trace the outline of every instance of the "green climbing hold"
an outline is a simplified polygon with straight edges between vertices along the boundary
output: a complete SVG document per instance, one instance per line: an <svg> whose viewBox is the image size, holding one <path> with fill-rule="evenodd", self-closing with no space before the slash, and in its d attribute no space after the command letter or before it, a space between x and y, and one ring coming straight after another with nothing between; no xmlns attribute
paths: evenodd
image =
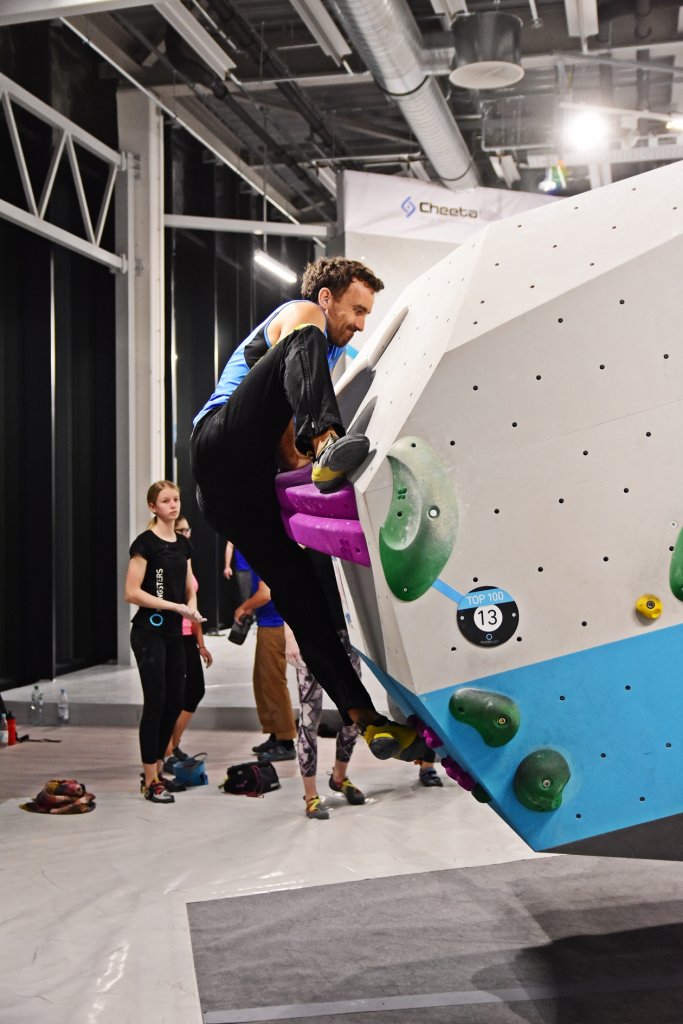
<svg viewBox="0 0 683 1024"><path fill-rule="evenodd" d="M683 528L678 535L670 563L669 579L671 591L676 598L683 601Z"/></svg>
<svg viewBox="0 0 683 1024"><path fill-rule="evenodd" d="M468 687L464 687L454 692L449 702L449 709L454 718L458 721L471 726L477 731L488 746L499 747L504 745L514 738L520 726L520 713L517 704L507 696L486 690Z"/></svg>
<svg viewBox="0 0 683 1024"><path fill-rule="evenodd" d="M433 584L448 560L455 544L458 521L457 503L447 469L431 447L417 437L405 437L398 440L388 452L393 478L392 500L387 517L379 532L379 552L386 580L393 594L402 601L412 601L423 595Z"/></svg>
<svg viewBox="0 0 683 1024"><path fill-rule="evenodd" d="M487 803L491 802L491 797L489 793L478 783L477 783L471 792L473 797L480 803Z"/></svg>
<svg viewBox="0 0 683 1024"><path fill-rule="evenodd" d="M518 799L528 809L544 812L552 811L558 809L562 802L562 793L571 775L569 767L564 757L558 752L549 748L542 748L529 755L519 764L514 777L514 788Z"/></svg>

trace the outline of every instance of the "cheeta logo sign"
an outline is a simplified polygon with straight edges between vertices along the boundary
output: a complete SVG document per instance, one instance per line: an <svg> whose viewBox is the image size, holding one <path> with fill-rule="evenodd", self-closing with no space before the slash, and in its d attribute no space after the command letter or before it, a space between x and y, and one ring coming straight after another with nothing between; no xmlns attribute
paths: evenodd
<svg viewBox="0 0 683 1024"><path fill-rule="evenodd" d="M406 217L410 217L419 209L419 213L435 216L464 218L465 217L476 219L479 215L479 211L460 207L454 207L440 206L428 201L422 201L416 206L411 196L407 196L401 204L401 208L404 210Z"/></svg>

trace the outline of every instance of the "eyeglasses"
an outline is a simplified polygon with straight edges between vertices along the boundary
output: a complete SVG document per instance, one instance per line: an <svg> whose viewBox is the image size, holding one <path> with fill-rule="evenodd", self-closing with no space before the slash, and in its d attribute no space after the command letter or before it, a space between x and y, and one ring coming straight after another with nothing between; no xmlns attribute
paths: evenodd
<svg viewBox="0 0 683 1024"><path fill-rule="evenodd" d="M190 526L185 528L181 528L174 530L178 534L187 535L191 535L191 530Z"/></svg>

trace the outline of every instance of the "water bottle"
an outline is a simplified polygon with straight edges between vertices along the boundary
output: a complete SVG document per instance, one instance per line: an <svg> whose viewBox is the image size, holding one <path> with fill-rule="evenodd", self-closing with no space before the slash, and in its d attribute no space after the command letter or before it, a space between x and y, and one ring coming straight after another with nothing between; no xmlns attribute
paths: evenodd
<svg viewBox="0 0 683 1024"><path fill-rule="evenodd" d="M43 697L38 684L35 684L32 691L31 700L29 707L29 721L30 725L39 726L43 724L44 713L43 704Z"/></svg>
<svg viewBox="0 0 683 1024"><path fill-rule="evenodd" d="M63 687L60 691L59 699L57 704L58 720L60 724L67 724L69 721L69 706L68 697L65 689Z"/></svg>
<svg viewBox="0 0 683 1024"><path fill-rule="evenodd" d="M12 711L7 712L8 740L8 745L15 745L17 741L16 726L16 720Z"/></svg>
<svg viewBox="0 0 683 1024"><path fill-rule="evenodd" d="M228 637L229 641L239 645L243 644L251 626L254 621L254 615L249 614L245 614L240 622L234 620Z"/></svg>
<svg viewBox="0 0 683 1024"><path fill-rule="evenodd" d="M4 747L8 745L8 727L6 714L2 713L0 716L0 747Z"/></svg>

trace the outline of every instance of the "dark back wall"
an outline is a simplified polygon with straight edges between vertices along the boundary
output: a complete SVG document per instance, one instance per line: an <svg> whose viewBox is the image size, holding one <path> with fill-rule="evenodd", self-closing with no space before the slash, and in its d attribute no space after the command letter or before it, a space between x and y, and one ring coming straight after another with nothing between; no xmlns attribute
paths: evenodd
<svg viewBox="0 0 683 1024"><path fill-rule="evenodd" d="M193 566L200 585L199 607L208 620L207 629L217 629L229 624L239 599L234 581L229 583L223 577L225 538L219 537L204 523L196 503L189 465L189 443L193 419L210 395L227 359L244 337L280 303L299 296L298 286L287 286L254 266L253 249L263 246L263 240L251 235L167 230L166 247L167 347L167 381L175 368L175 384L167 392L167 472L172 473L177 459L177 481L181 488L184 510L193 526ZM166 212L261 220L264 202L237 175L211 158L189 137L172 126L166 133ZM273 236L268 239L268 252L300 273L314 254L311 242ZM173 430L173 404L177 414L175 436Z"/></svg>
<svg viewBox="0 0 683 1024"><path fill-rule="evenodd" d="M13 225L0 220L0 427L2 434L0 461L0 689L26 684L73 669L108 661L116 655L115 526L114 277L106 268ZM116 146L115 83L101 78L99 63L60 29L43 23L0 31L0 65L7 76L112 146ZM39 121L15 107L15 114L34 190L39 196L51 153L51 131ZM54 223L85 237L73 184L65 166L57 179L49 213ZM26 209L4 117L0 119L0 197ZM86 192L93 198L105 187L102 169L86 159L81 165ZM103 245L113 249L112 224L107 225Z"/></svg>

